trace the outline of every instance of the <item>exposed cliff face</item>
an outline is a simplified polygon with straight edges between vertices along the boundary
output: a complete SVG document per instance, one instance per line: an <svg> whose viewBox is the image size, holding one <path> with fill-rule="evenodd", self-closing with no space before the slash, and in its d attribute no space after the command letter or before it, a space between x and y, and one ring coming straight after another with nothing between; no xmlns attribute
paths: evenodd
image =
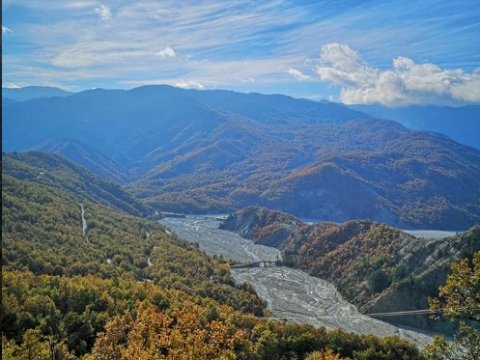
<svg viewBox="0 0 480 360"><path fill-rule="evenodd" d="M427 298L436 295L439 287L445 282L451 262L465 256L470 256L480 248L480 226L476 226L463 235L437 240L420 239L388 226L364 220L358 221L351 221L341 225L330 223L309 225L288 214L263 208L250 207L241 210L230 216L221 227L233 231L258 243L277 247L284 252L284 257L287 264L305 271L312 275L334 282L346 298L357 305L363 311L369 313L424 309L428 307ZM403 317L389 318L392 322L429 329L448 330L448 325L441 323L433 323L427 316L422 317Z"/></svg>
<svg viewBox="0 0 480 360"><path fill-rule="evenodd" d="M245 208L230 216L226 220L221 226L222 229L229 230L237 233L243 237L254 240L256 243L276 247L283 250L286 241L292 236L300 234L301 230L309 226L300 220L291 215L278 211L273 211L269 209L260 207L251 206Z"/></svg>

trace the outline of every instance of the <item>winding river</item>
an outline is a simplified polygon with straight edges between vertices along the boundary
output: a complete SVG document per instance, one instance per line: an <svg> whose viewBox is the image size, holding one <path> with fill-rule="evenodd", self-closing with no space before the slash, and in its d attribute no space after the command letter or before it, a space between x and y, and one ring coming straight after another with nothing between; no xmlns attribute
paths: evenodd
<svg viewBox="0 0 480 360"><path fill-rule="evenodd" d="M232 268L231 272L235 281L239 283L249 282L254 288L259 296L266 301L274 318L300 323L308 323L315 326L322 326L329 329L340 328L360 334L373 334L379 336L397 335L413 342L422 347L429 343L431 338L425 334L398 327L362 314L351 304L344 299L333 284L321 279L313 277L302 271L282 266L267 267ZM201 249L211 255L221 256L239 262L275 261L282 258L279 250L268 246L256 245L253 241L245 239L234 233L219 229L220 221L216 219L203 217L188 216L184 218L164 218L160 222L168 228L180 238L190 242L198 243Z"/></svg>

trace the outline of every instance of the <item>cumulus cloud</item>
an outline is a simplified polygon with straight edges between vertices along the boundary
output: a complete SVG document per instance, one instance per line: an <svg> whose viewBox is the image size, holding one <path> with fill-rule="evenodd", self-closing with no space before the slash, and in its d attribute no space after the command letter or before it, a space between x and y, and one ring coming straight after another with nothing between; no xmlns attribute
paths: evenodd
<svg viewBox="0 0 480 360"><path fill-rule="evenodd" d="M407 57L398 57L393 60L391 68L386 70L376 69L361 59L360 55L348 45L335 43L331 43L322 47L319 65L315 68L321 80L342 86L340 97L341 101L347 104L365 104L378 103L388 106L393 106L415 104L432 104L473 103L480 102L480 68L469 74L461 69L446 70L432 63L424 63L420 64Z"/></svg>
<svg viewBox="0 0 480 360"><path fill-rule="evenodd" d="M170 47L168 46L158 52L157 53L156 55L162 58L172 58L176 56L176 54L174 50Z"/></svg>
<svg viewBox="0 0 480 360"><path fill-rule="evenodd" d="M10 29L7 27L2 25L2 35L7 34L12 32L11 29Z"/></svg>
<svg viewBox="0 0 480 360"><path fill-rule="evenodd" d="M174 84L174 86L187 89L204 89L204 87L201 83L194 81L179 81Z"/></svg>
<svg viewBox="0 0 480 360"><path fill-rule="evenodd" d="M294 68L289 68L287 71L287 73L291 75L300 81L306 81L310 79L310 76L306 75L299 70Z"/></svg>
<svg viewBox="0 0 480 360"><path fill-rule="evenodd" d="M103 21L110 21L112 17L111 11L109 7L103 4L101 5L95 9L95 11L100 17Z"/></svg>

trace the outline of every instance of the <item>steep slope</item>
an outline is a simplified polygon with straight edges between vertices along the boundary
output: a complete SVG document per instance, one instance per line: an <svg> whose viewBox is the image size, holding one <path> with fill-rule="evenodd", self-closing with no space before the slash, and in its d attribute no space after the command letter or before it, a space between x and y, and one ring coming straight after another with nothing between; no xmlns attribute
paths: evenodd
<svg viewBox="0 0 480 360"><path fill-rule="evenodd" d="M93 274L105 277L117 276L127 271L137 279L151 279L166 287L174 287L190 293L211 292L212 297L224 297L226 302L241 301L243 292L232 286L233 282L228 273L228 264L209 258L195 247L172 237L166 233L164 227L154 222L126 214L97 200L93 194L84 202L84 197L56 184L26 180L20 172L4 171L2 193L2 263L9 268L27 270L36 274L65 275L71 276ZM261 312L263 305L254 295L250 300L244 299L249 311ZM82 218L86 218L86 230L82 225ZM83 215L80 203L85 208Z"/></svg>
<svg viewBox="0 0 480 360"><path fill-rule="evenodd" d="M344 296L364 311L372 313L424 309L428 307L427 300L428 296L435 296L439 286L445 282L450 263L480 250L480 233L478 225L463 235L434 241L419 239L391 227L369 221L350 221L341 225L326 223L309 225L290 215L263 208L249 207L232 214L222 225L223 229L233 231L258 243L277 247L283 251L286 263L321 278L330 280L336 284ZM410 318L400 317L388 319L401 324L431 329L447 330L448 326L443 323L434 324L425 316Z"/></svg>
<svg viewBox="0 0 480 360"><path fill-rule="evenodd" d="M287 211L299 216L324 220L343 221L354 218L367 218L401 227L452 229L464 229L479 221L480 175L480 152L464 147L441 136L409 131L393 122L360 120L338 125L277 126L273 129L267 127L224 125L219 133L213 132L204 141L204 147L185 148L164 166L156 167L128 187L155 208L187 212L219 212L232 211L239 207L254 204Z"/></svg>
<svg viewBox="0 0 480 360"><path fill-rule="evenodd" d="M8 171L3 170L2 205L2 358L25 358L32 354L39 358L81 359L87 357L93 359L131 359L152 358L179 359L188 356L198 359L228 358L263 359L287 357L304 359L309 352L331 349L346 357L355 354L364 355L373 352L395 359L420 359L419 351L411 345L394 337L384 339L350 334L343 331L328 331L307 326L265 320L254 316L263 314L264 305L248 285L234 286L227 262L208 257L194 245L183 242L170 235L157 223L129 215L96 199L96 195L86 188L80 193L70 191L56 169L54 177L47 181L29 177L32 156L43 165L42 156L60 161L55 155L26 154L18 156L5 156L9 163ZM82 234L83 217L88 223ZM83 200L84 212L79 207Z"/></svg>
<svg viewBox="0 0 480 360"><path fill-rule="evenodd" d="M90 201L104 204L134 215L146 215L150 213L151 209L135 199L114 182L100 178L85 168L75 163L65 159L57 155L38 152L26 152L22 153L3 154L3 163L2 170L4 175L10 175L25 181L45 185L53 186L76 195L82 201Z"/></svg>
<svg viewBox="0 0 480 360"><path fill-rule="evenodd" d="M423 309L427 309L428 299L438 297L438 288L444 284L447 276L450 272L450 266L453 261L457 261L463 258L472 258L474 253L480 250L480 225L476 225L464 233L438 241L434 241L423 244L414 252L408 253L401 253L403 258L396 268L397 273L404 275L397 281L378 296L365 305L364 309L370 313L375 313ZM399 316L391 318L392 322L408 326L419 326L427 328L432 326L432 321L428 316L412 317ZM443 328L448 328L446 324L439 324Z"/></svg>
<svg viewBox="0 0 480 360"><path fill-rule="evenodd" d="M120 165L108 158L100 152L92 149L86 145L75 141L63 139L64 140L58 139L54 140L48 140L31 150L42 152L56 154L79 164L85 167L97 175L101 177L109 179L118 183L125 183L128 179Z"/></svg>
<svg viewBox="0 0 480 360"><path fill-rule="evenodd" d="M224 212L255 204L283 210L305 217L336 221L358 218L368 218L398 226L422 228L465 229L477 222L480 215L480 152L437 134L411 131L392 121L375 120L366 115L332 103L310 101L277 95L243 94L226 91L204 91L184 90L167 86L149 86L128 90L92 90L61 98L35 99L24 102L5 102L3 109L3 148L7 151L21 151L37 147L46 142L56 143L64 139L88 147L88 151L79 149L64 151L98 174L120 177L113 164L118 164L129 180L128 188L156 210L191 212ZM89 155L102 153L102 159Z"/></svg>
<svg viewBox="0 0 480 360"><path fill-rule="evenodd" d="M262 313L264 305L248 287L235 287L228 271L228 264L208 257L194 246L174 238L166 233L162 225L125 214L96 200L96 194L87 195L71 192L64 186L25 178L25 171L12 171L10 163L9 169L3 172L2 197L2 264L7 284L2 290L2 319L6 322L7 336L21 339L26 329L37 329L46 335L53 333L55 339L67 333L67 345L79 355L91 350L98 332L104 330L106 319L111 319L113 314L121 314L146 297L147 281L139 289L136 282L148 280L155 284L149 291L151 301L161 306L170 306L169 301L176 303L182 308L199 296L227 305L246 312ZM108 294L103 293L96 296L103 281L110 278ZM16 158L16 168L28 168L30 163ZM87 222L86 233L82 234L82 219L85 215ZM85 214L81 214L80 201L84 201ZM177 289L170 293L165 293L166 289ZM211 303L220 312L219 304ZM37 289L39 283L43 284L42 289ZM46 320L50 328L44 326Z"/></svg>
<svg viewBox="0 0 480 360"><path fill-rule="evenodd" d="M41 86L27 86L29 87L17 88L2 88L2 99L7 98L18 101L24 101L37 98L54 97L65 97L74 93L57 88L53 87Z"/></svg>
<svg viewBox="0 0 480 360"><path fill-rule="evenodd" d="M412 106L393 108L384 107L379 105L356 105L349 108L367 113L377 118L391 119L396 121L411 129L437 132L450 137L460 143L465 144L480 149L480 123L478 120L480 117L480 106L475 105L460 107L436 106Z"/></svg>

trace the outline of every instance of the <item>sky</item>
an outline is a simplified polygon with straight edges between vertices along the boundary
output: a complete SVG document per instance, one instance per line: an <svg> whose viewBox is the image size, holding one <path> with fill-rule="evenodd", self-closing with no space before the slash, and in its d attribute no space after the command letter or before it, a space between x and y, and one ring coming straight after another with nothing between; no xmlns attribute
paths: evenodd
<svg viewBox="0 0 480 360"><path fill-rule="evenodd" d="M331 0L304 1L282 0L259 1L147 0L2 0L2 87L20 87L32 85L54 86L73 91L97 88L130 88L151 84L168 84L179 87L202 89L230 89L243 92L278 93L318 100L323 99L351 104L380 104L393 107L416 104L461 105L480 103L480 0L423 0L419 1Z"/></svg>

